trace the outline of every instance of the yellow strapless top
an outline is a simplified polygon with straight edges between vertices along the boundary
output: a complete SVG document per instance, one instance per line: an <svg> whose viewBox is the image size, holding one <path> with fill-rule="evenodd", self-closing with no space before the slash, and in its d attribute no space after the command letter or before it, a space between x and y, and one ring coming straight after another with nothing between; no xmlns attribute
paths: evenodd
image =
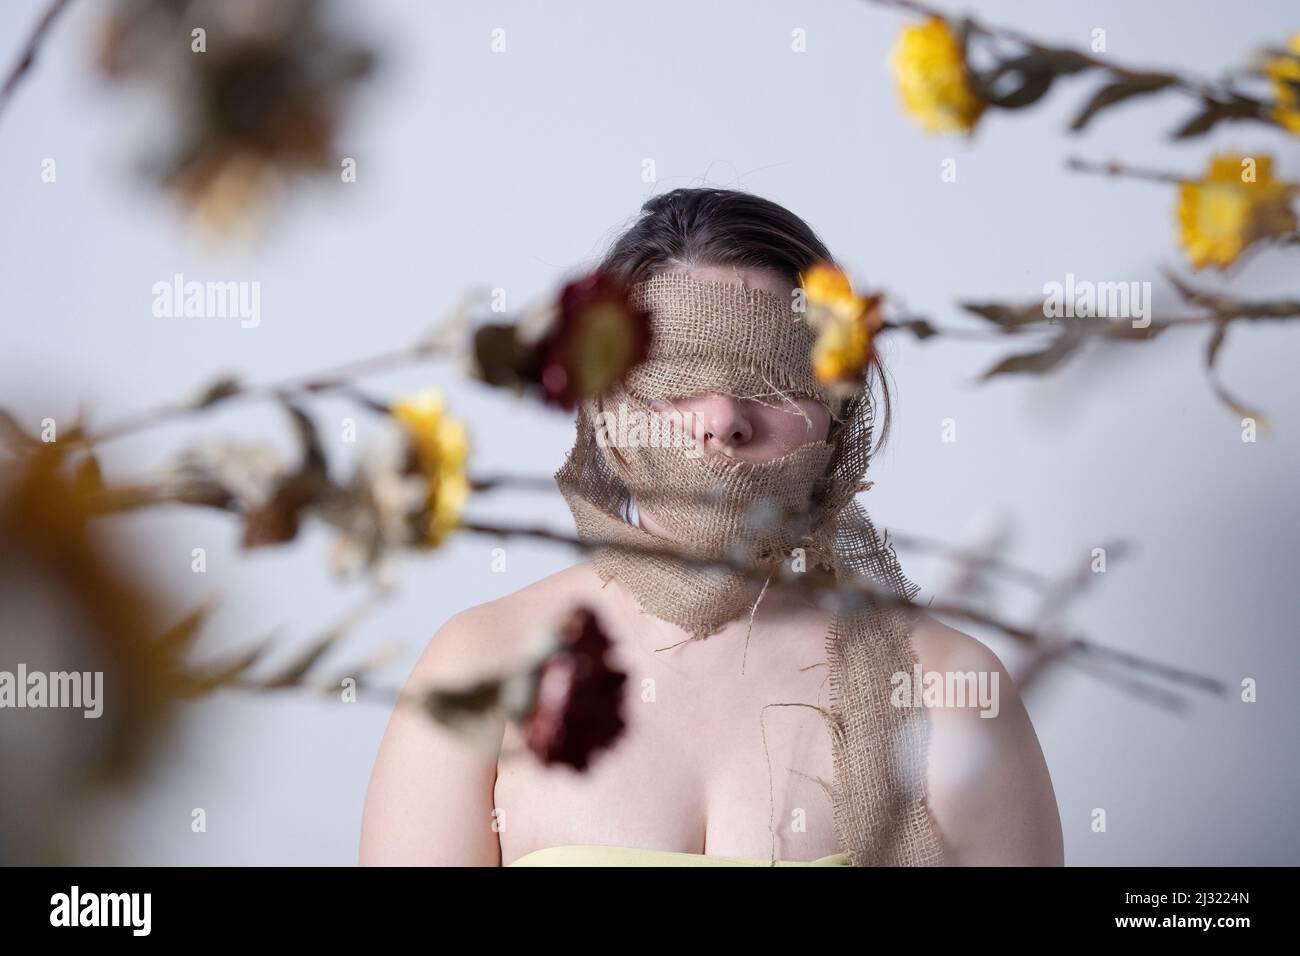
<svg viewBox="0 0 1300 956"><path fill-rule="evenodd" d="M616 867L625 866L656 867L694 866L772 866L770 860L615 846L589 845L561 845L535 850L513 861L507 866L568 867ZM849 862L847 853L839 853L808 861L775 861L775 866L848 866Z"/></svg>

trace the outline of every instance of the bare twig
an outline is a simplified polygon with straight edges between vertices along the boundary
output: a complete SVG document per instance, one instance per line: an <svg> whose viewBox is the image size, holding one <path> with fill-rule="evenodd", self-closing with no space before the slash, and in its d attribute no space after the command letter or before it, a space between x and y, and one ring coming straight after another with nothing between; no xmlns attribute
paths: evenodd
<svg viewBox="0 0 1300 956"><path fill-rule="evenodd" d="M21 50L15 63L7 75L0 92L0 117L4 113L19 85L28 76L35 64L42 45L47 39L53 27L70 4L72 0L51 0L42 14Z"/></svg>
<svg viewBox="0 0 1300 956"><path fill-rule="evenodd" d="M246 385L230 380L220 383L220 391L213 397L209 391L195 400L164 405L125 417L97 430L78 436L81 441L90 445L102 444L171 420L204 411L220 404L236 401L280 399L300 393L346 392L352 388L352 379L395 369L420 362L443 353L445 349L439 342L424 342L340 365L322 372L259 385Z"/></svg>
<svg viewBox="0 0 1300 956"><path fill-rule="evenodd" d="M1066 163L1066 168L1071 171L1100 175L1109 177L1139 179L1176 185L1186 182L1189 178L1165 171L1145 169L1124 164L1117 161L1099 162L1088 161L1079 157L1069 157Z"/></svg>
<svg viewBox="0 0 1300 956"><path fill-rule="evenodd" d="M829 584L805 575L782 575L779 582L793 585L816 597L830 598L857 595L878 606L932 613L987 627L1032 647L1041 645L1044 639L1037 631L1006 621L979 609L959 604L935 603L922 607L911 600L886 590L863 578ZM765 582L772 572L727 559L706 559L685 555L671 546L659 548L610 542L593 543L541 526L499 526L468 522L460 527L464 531L498 537L522 537L563 545L584 553L599 547L653 557L665 557L699 569L731 571L757 583ZM1225 685L1218 680L1079 638L1069 639L1066 650L1122 663L1132 669L1214 693L1223 693Z"/></svg>
<svg viewBox="0 0 1300 956"><path fill-rule="evenodd" d="M1247 300L1224 293L1214 292L1192 285L1174 274L1167 271L1163 274L1188 304L1205 308L1213 312L1213 316L1207 317L1202 324L1216 324L1223 320L1288 320L1300 317L1300 299Z"/></svg>

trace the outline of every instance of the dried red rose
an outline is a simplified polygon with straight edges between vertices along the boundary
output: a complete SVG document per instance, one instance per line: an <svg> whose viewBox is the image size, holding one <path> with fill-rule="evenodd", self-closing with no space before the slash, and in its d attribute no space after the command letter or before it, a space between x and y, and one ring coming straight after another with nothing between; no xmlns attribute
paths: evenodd
<svg viewBox="0 0 1300 956"><path fill-rule="evenodd" d="M579 771L585 770L596 751L610 746L623 733L622 700L626 675L610 667L605 657L611 644L592 611L579 607L560 629L560 648L540 667L532 708L520 724L528 749L544 764L565 764Z"/></svg>
<svg viewBox="0 0 1300 956"><path fill-rule="evenodd" d="M538 346L539 366L537 377L546 401L571 410L578 401L602 394L622 379L647 357L650 339L650 313L632 305L626 285L607 274L598 271L567 284L560 293L556 321Z"/></svg>

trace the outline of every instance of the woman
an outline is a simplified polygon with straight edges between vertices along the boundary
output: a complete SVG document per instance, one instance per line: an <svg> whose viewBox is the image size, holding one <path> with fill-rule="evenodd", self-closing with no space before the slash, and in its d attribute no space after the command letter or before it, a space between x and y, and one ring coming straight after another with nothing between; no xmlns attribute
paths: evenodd
<svg viewBox="0 0 1300 956"><path fill-rule="evenodd" d="M441 627L413 671L410 686L455 686L500 672L504 662L523 657L533 629L582 605L591 608L612 641L611 664L628 675L624 735L583 773L543 766L523 755L519 728L502 720L487 751L403 708L393 713L367 794L360 854L364 864L536 865L839 864L1060 865L1063 851L1059 816L1047 768L1030 721L1000 660L981 643L907 605L914 590L856 502L876 420L872 390L846 401L822 388L808 373L812 332L792 307L802 274L833 257L805 222L769 200L724 189L680 189L646 202L638 221L614 244L600 268L632 286L637 302L655 315L654 350L625 386L580 411L577 443L557 477L584 539L671 547L704 562L743 555L769 574L718 573L693 560L658 561L633 548L598 548L584 561L511 595L461 612ZM829 605L788 581L801 562L842 581L873 578L881 597L866 605ZM686 442L617 445L600 426L615 410L679 427ZM936 698L920 708L921 686L909 693L919 673L974 678L995 691L992 706ZM874 364L871 376L888 411L888 392Z"/></svg>

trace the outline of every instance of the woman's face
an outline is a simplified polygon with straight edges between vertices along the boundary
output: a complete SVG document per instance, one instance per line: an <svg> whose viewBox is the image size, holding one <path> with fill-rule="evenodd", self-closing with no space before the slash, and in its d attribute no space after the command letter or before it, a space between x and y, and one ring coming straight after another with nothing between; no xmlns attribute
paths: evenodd
<svg viewBox="0 0 1300 956"><path fill-rule="evenodd" d="M830 411L820 402L803 398L752 400L719 393L707 394L651 403L662 414L679 413L672 419L689 432L706 454L718 454L753 463L767 462L784 456L807 443L826 440L831 420Z"/></svg>
<svg viewBox="0 0 1300 956"><path fill-rule="evenodd" d="M651 403L661 413L680 412L682 425L691 429L694 440L701 443L705 454L719 454L754 463L770 461L781 457L808 443L825 440L829 433L831 414L826 405L812 399L774 396L760 400L739 398L722 393L707 393ZM761 289L788 298L793 288L787 280L768 270L743 267L694 266L683 270L700 279L738 284Z"/></svg>

